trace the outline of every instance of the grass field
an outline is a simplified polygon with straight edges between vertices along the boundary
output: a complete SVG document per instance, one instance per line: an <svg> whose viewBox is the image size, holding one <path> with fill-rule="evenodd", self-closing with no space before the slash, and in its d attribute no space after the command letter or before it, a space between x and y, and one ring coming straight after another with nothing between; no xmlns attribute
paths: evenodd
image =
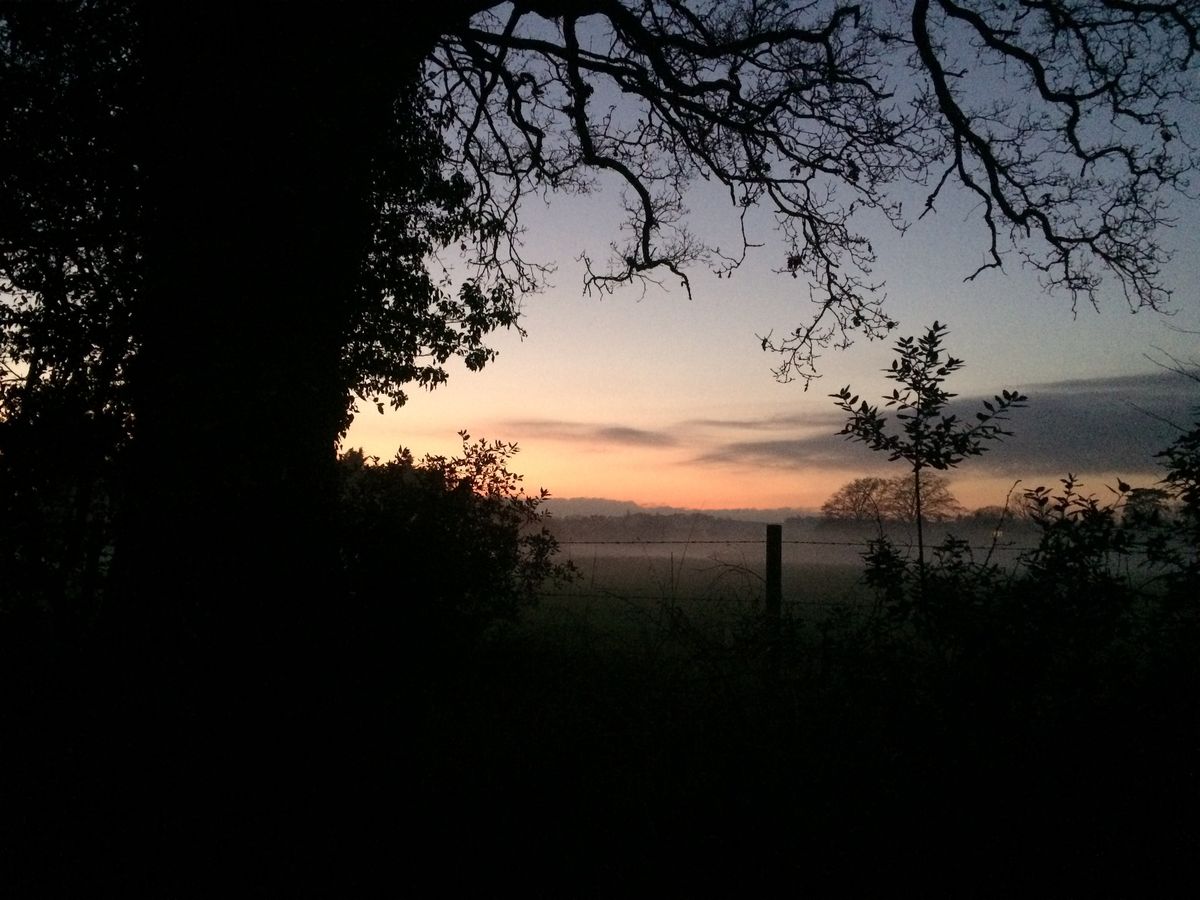
<svg viewBox="0 0 1200 900"><path fill-rule="evenodd" d="M1196 698L1176 691L1196 682L1195 664L1142 669L1105 659L1048 662L1013 654L950 660L936 647L880 622L853 566L792 563L784 573L784 619L776 632L762 618L761 583L739 560L594 554L575 585L553 589L518 624L498 630L462 664L441 673L424 738L427 813L436 842L453 841L543 896L731 896L807 892L843 894L885 883L893 890L934 890L962 896L1053 888L1074 893L1167 892L1174 879L1196 877L1190 861L1199 849Z"/></svg>

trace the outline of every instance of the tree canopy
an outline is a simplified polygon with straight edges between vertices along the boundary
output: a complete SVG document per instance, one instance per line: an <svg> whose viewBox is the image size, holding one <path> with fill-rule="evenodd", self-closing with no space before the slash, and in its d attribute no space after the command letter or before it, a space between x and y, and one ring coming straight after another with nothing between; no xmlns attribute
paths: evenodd
<svg viewBox="0 0 1200 900"><path fill-rule="evenodd" d="M977 198L985 230L983 269L999 267L1012 251L1075 301L1097 303L1106 271L1133 309L1166 306L1159 232L1173 191L1184 189L1196 159L1178 118L1194 97L1198 13L1192 3L961 3L936 0L860 5L772 0L559 0L510 4L470 0L413 21L366 6L345 17L391 33L416 59L373 154L371 244L363 249L354 319L343 336L343 382L362 399L403 403L403 384L440 384L448 357L460 354L473 369L490 358L483 339L490 329L515 325L521 292L538 286L542 269L520 254L518 215L522 199L558 190L587 191L610 179L624 187L628 227L606 261L587 256L587 288L604 291L663 272L684 281L693 263L728 274L762 238L747 216L760 205L776 216L784 242L774 267L806 282L812 309L793 330L762 342L782 352L780 376L811 378L820 348L890 330L863 211L873 211L902 229L911 221L895 190L913 184L923 193L925 216L955 183ZM53 4L5 4L1 36L6 114L2 275L21 309L7 308L5 357L41 371L74 355L76 369L111 343L99 382L120 382L124 356L137 343L126 307L140 277L147 149L131 126L147 79L145 6L130 0L69 0ZM741 247L708 246L687 220L688 191L702 179L722 186L743 229ZM454 292L426 265L430 254L458 243L474 267Z"/></svg>
<svg viewBox="0 0 1200 900"><path fill-rule="evenodd" d="M136 302L145 277L145 234L153 213L145 204L150 147L134 139L145 98L146 59L140 50L142 5L118 0L5 5L0 34L0 77L9 126L0 137L5 171L0 183L0 199L8 213L0 243L0 286L12 299L0 307L0 357L6 364L0 401L8 419L32 403L38 385L90 385L92 408L130 413L126 384L131 357L137 346ZM482 235L497 231L469 201L472 186L447 163L447 149L431 113L428 87L408 82L397 89L390 116L370 158L369 243L362 248L351 318L344 327L340 370L349 414L358 401L402 406L407 384L430 388L447 380L446 362L455 355L476 370L494 356L484 340L496 328L516 326L518 299L508 283L485 284L469 276L455 290L447 275L437 273L436 255L450 245L477 245Z"/></svg>
<svg viewBox="0 0 1200 900"><path fill-rule="evenodd" d="M854 522L874 522L893 521L911 523L915 522L917 512L912 478L908 474L888 478L866 476L857 478L840 487L821 507L822 516L827 519ZM921 512L928 521L939 521L952 518L961 513L963 509L951 492L947 480L940 476L926 476L922 483Z"/></svg>
<svg viewBox="0 0 1200 900"><path fill-rule="evenodd" d="M607 263L588 262L587 286L601 291L663 271L687 282L685 266L699 261L724 274L740 266L757 232L733 248L708 247L687 222L688 189L700 179L720 184L744 227L748 211L762 205L777 217L785 243L777 268L806 281L812 310L795 330L762 343L783 353L779 376L810 378L820 349L890 330L871 242L859 229L867 210L903 229L911 219L895 189L914 184L924 197L922 216L934 210L954 183L976 198L983 222L985 262L967 278L1000 266L1011 252L1038 270L1047 288L1064 290L1072 302L1099 303L1101 276L1111 274L1132 308L1162 308L1169 299L1159 276L1165 256L1157 237L1172 191L1183 190L1197 159L1178 118L1196 96L1197 9L1190 3L962 3L939 0L852 5L832 2L639 0L560 0L506 5L473 3L479 13L464 28L445 31L425 63L456 159L477 186L477 203L511 222L520 195L558 188L587 190L606 172L625 188L628 222Z"/></svg>

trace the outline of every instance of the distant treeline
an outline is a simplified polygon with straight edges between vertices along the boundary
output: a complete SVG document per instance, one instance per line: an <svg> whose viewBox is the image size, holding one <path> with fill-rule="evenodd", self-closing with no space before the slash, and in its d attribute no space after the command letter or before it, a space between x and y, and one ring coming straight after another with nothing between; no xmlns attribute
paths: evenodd
<svg viewBox="0 0 1200 900"><path fill-rule="evenodd" d="M730 519L701 513L662 514L633 513L620 516L601 515L551 517L544 523L560 544L599 542L632 542L677 541L682 543L708 541L764 541L766 520L759 522ZM879 535L880 524L873 521L834 519L822 516L796 516L783 521L784 541L844 541L859 544ZM1000 516L967 514L961 518L933 526L934 530L941 528L971 542L992 540L993 536L1004 542L1021 542L1021 538L1034 539L1034 531L1028 522L1008 518L1001 523ZM884 521L884 533L901 542L912 527L909 522Z"/></svg>
<svg viewBox="0 0 1200 900"><path fill-rule="evenodd" d="M720 518L702 513L667 514L632 513L622 516L607 516L601 515L554 517L547 520L546 524L560 543L607 541L649 542L654 541L763 540L765 523Z"/></svg>

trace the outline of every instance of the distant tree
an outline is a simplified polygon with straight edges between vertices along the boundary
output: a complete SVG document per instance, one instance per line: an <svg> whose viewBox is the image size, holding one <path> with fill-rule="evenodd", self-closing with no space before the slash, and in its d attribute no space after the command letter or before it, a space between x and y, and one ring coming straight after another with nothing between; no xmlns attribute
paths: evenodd
<svg viewBox="0 0 1200 900"><path fill-rule="evenodd" d="M853 521L890 521L915 523L917 510L913 480L907 476L897 476L892 478L860 477L844 485L821 507L824 518ZM926 521L941 521L958 516L963 509L951 492L947 481L939 476L927 475L922 486L921 509Z"/></svg>
<svg viewBox="0 0 1200 900"><path fill-rule="evenodd" d="M821 511L824 518L859 522L880 521L890 517L889 495L891 486L888 479L877 477L860 477L842 486L822 505Z"/></svg>
<svg viewBox="0 0 1200 900"><path fill-rule="evenodd" d="M969 511L962 517L967 521L993 524L1002 517L1006 515L1006 507L998 505L986 505Z"/></svg>
<svg viewBox="0 0 1200 900"><path fill-rule="evenodd" d="M941 522L960 516L964 509L951 492L948 481L942 476L928 474L922 479L919 505L914 479L907 476L898 476L890 480L890 506L892 517L899 521L916 524L918 519L918 513L927 521Z"/></svg>

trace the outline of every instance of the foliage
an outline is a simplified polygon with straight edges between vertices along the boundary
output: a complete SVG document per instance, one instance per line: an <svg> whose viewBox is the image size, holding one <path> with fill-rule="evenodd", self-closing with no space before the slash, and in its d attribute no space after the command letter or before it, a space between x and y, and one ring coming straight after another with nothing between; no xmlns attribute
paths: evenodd
<svg viewBox="0 0 1200 900"><path fill-rule="evenodd" d="M474 441L462 431L463 450L460 457L427 456L419 462L405 449L386 464L352 449L339 458L341 490L339 536L344 574L351 607L380 612L412 633L408 637L420 640L472 635L492 622L510 620L535 600L536 592L548 581L574 578L573 565L554 562L558 543L546 527L545 489L534 495L527 494L509 464L518 447L513 443Z"/></svg>
<svg viewBox="0 0 1200 900"><path fill-rule="evenodd" d="M1168 581L1172 595L1186 607L1195 607L1194 598L1200 587L1200 422L1196 422L1157 456L1167 470L1162 482L1163 489L1177 504L1173 520L1169 519L1148 543L1147 554L1152 561L1161 562L1171 567Z"/></svg>
<svg viewBox="0 0 1200 900"><path fill-rule="evenodd" d="M1076 477L1069 475L1061 481L1061 490L1054 495L1045 487L1034 488L1025 494L1031 510L1031 520L1040 532L1037 546L1020 557L1024 570L1019 592L1009 601L1018 603L1028 629L1051 646L1110 647L1119 630L1128 628L1141 587L1136 577L1142 561L1138 524L1132 521L1124 528L1118 515L1128 490L1122 483L1113 502L1103 505L1095 496L1081 494Z"/></svg>
<svg viewBox="0 0 1200 900"><path fill-rule="evenodd" d="M857 521L876 521L891 517L887 494L890 486L889 479L868 476L855 479L839 488L821 507L822 514L825 518Z"/></svg>
<svg viewBox="0 0 1200 900"><path fill-rule="evenodd" d="M256 311L217 322L188 324L204 347L197 357L159 346L187 372L169 378L146 362L148 312L184 305L172 284L147 294L151 268L161 256L164 229L152 227L162 201L151 176L160 149L170 143L167 123L146 123L153 100L146 21L156 10L129 0L86 0L39 4L5 4L0 10L0 154L0 205L6 212L0 228L0 510L5 599L80 613L100 607L108 557L132 528L130 482L154 481L143 490L152 498L164 498L211 477L198 493L218 507L207 525L194 509L159 512L177 531L191 522L210 533L226 515L248 518L229 506L249 482L271 481L252 454L273 455L242 424L219 424L221 457L192 439L150 452L144 437L151 390L174 413L216 423L234 405L201 372L201 360L219 360ZM511 284L481 268L461 275L456 293L449 274L434 276L438 253L495 230L470 203L472 186L451 168L425 87L404 83L397 91L372 154L364 207L369 213L355 281L321 303L346 310L326 364L305 360L335 384L328 392L340 406L330 418L344 432L360 401L400 406L411 384L430 389L444 382L453 357L478 370L494 357L488 339L497 328L517 328L519 300ZM230 363L235 391L251 396L255 368L273 370L270 347ZM215 300L242 278L222 271L221 254L214 254L204 280ZM312 445L327 448L321 462L330 469L335 430ZM284 317L270 327L282 344L295 326ZM297 497L324 479L301 477L289 489ZM279 397L268 392L254 413L265 420ZM320 260L270 262L296 272ZM202 382L198 396L178 389L189 376ZM279 372L277 377L299 396L297 378ZM249 506L278 506L277 498L255 497ZM202 216L188 212L194 228L205 232ZM300 323L308 314L298 307L287 312ZM296 506L321 509L328 497ZM201 180L207 169L186 175Z"/></svg>
<svg viewBox="0 0 1200 900"><path fill-rule="evenodd" d="M1196 423L1157 456L1168 471L1163 479L1164 489L1181 504L1180 509L1181 520L1190 530L1193 537L1200 535L1200 423Z"/></svg>
<svg viewBox="0 0 1200 900"><path fill-rule="evenodd" d="M69 390L38 390L24 395L21 415L0 419L0 572L0 611L54 611L61 626L77 625L92 617L99 607L106 580L116 517L114 482L116 461L112 450L123 442L122 426L114 418L88 416L85 400Z"/></svg>
<svg viewBox="0 0 1200 900"><path fill-rule="evenodd" d="M1067 475L1056 492L1039 485L1020 497L1036 535L1036 545L1020 553L1013 565L1005 566L993 561L998 535L982 557L962 538L949 536L935 550L923 573L895 542L883 535L867 544L865 582L875 591L889 620L914 626L917 633L947 654L976 656L993 666L996 653L1040 658L1042 665L1067 666L1108 665L1114 655L1172 653L1200 638L1200 570L1197 566L1198 541L1186 524L1189 513L1184 505L1174 509L1157 506L1151 516L1129 507L1130 498L1144 497L1120 480L1109 503L1084 492L1075 476Z"/></svg>
<svg viewBox="0 0 1200 900"><path fill-rule="evenodd" d="M141 174L133 161L131 116L139 90L138 77L127 62L134 21L126 3L98 2L74 4L7 4L0 13L0 166L0 344L0 570L0 602L9 608L27 604L88 618L97 608L111 547L118 462L128 445L133 418L128 385L129 369L136 347L131 325L131 300L139 289L142 273Z"/></svg>
<svg viewBox="0 0 1200 900"><path fill-rule="evenodd" d="M479 244L500 227L472 202L473 187L461 173L450 168L448 152L429 109L430 99L428 88L407 87L396 100L394 117L376 154L372 181L370 237L348 332L343 341L343 374L351 412L356 398L373 403L382 413L384 397L396 409L406 402L405 386L412 384L431 390L448 380L447 361L459 357L470 371L479 371L496 356L485 340L497 329L519 329L519 291L523 285L499 272L497 263L480 265L475 272L462 279L456 294L452 290L452 277L444 267L439 279L431 269L442 251Z"/></svg>
<svg viewBox="0 0 1200 900"><path fill-rule="evenodd" d="M138 36L143 9L127 0L93 0L86 2L8 5L0 22L0 105L12 127L0 132L0 147L6 170L0 182L0 202L8 212L0 248L0 344L0 416L20 416L36 389L61 389L80 396L83 414L117 416L128 431L132 412L125 379L140 341L134 312L146 275L144 183L150 149L135 142L145 64ZM357 400L402 406L407 384L431 389L448 379L446 363L457 356L475 371L495 357L485 340L497 329L518 327L517 285L485 266L462 280L455 295L448 272L437 278L429 268L441 250L478 243L498 228L471 201L473 186L449 165L448 151L431 112L428 88L407 83L398 91L384 137L375 151L370 182L370 242L364 253L342 348L340 377L346 394L347 425Z"/></svg>
<svg viewBox="0 0 1200 900"><path fill-rule="evenodd" d="M1008 411L1024 406L1027 398L1017 392L1004 391L992 401L983 401L983 410L975 413L973 422L964 422L945 409L955 395L941 386L947 377L963 367L963 361L943 353L942 345L948 327L935 321L922 338L904 337L894 347L899 355L885 372L888 379L902 385L884 397L886 407L895 407L901 433L888 433L886 417L876 408L852 393L848 385L832 396L838 407L851 416L840 433L850 440L865 443L870 449L887 453L889 461L904 460L912 470L912 509L918 537L918 567L923 570L925 561L923 530L924 517L922 473L929 468L944 470L955 466L967 457L981 455L987 448L984 444L1010 434L998 424L1007 419Z"/></svg>
<svg viewBox="0 0 1200 900"><path fill-rule="evenodd" d="M888 434L885 429L888 422L877 409L852 394L848 386L832 396L837 400L837 406L852 416L839 434L864 443L871 449L888 453L889 461L904 460L916 471L929 467L942 470L955 466L969 456L981 455L987 449L983 443L1010 435L998 423L1006 419L1008 410L1023 406L1027 398L1016 392L1004 391L994 398L996 404L984 400L984 411L975 412L975 422L961 423L956 414L945 414L946 407L955 395L941 387L947 377L963 367L963 361L942 353L942 341L949 329L936 321L921 339L901 338L894 347L899 355L885 372L887 378L902 385L884 397L886 407L896 407L902 434Z"/></svg>
<svg viewBox="0 0 1200 900"><path fill-rule="evenodd" d="M142 172L139 168L132 119L139 91L139 75L129 60L137 23L127 3L102 1L76 4L7 4L0 13L0 113L7 125L0 133L0 156L4 161L0 198L5 217L0 234L0 418L35 417L36 393L41 388L58 390L91 416L110 415L124 424L129 415L126 384L132 351L131 302L141 284L143 252Z"/></svg>
<svg viewBox="0 0 1200 900"><path fill-rule="evenodd" d="M921 479L920 506L920 514L926 522L945 521L959 516L964 509L950 491L947 479L940 475L927 474ZM895 518L899 521L916 524L918 515L918 498L916 494L914 480L906 477L898 477L894 480L894 488L892 497Z"/></svg>
<svg viewBox="0 0 1200 900"><path fill-rule="evenodd" d="M406 384L435 384L450 358L486 362L487 325L511 323L523 289L539 281L520 257L520 201L615 180L625 190L630 222L608 266L588 266L588 285L599 290L705 264L728 275L758 240L756 206L782 221L781 275L807 282L810 318L779 341L781 377L811 377L817 349L892 328L858 213L904 226L905 183L924 185L930 210L954 181L977 202L988 267L1013 249L1074 301L1098 302L1100 270L1111 274L1132 307L1159 308L1168 300L1157 233L1170 195L1185 184L1195 154L1183 129L1197 60L1195 4L923 1L855 7L793 0L458 1L413 13L413 4L349 3L320 16L284 13L277 5L182 4L65 0L0 5L0 276L4 283L3 349L35 453L73 432L45 426L41 410L63 408L72 424L113 412L132 448L104 444L123 474L127 589L107 645L63 670L63 690L19 697L41 717L8 730L36 743L8 769L66 762L53 778L17 778L36 818L15 807L24 847L43 840L42 874L60 868L90 842L106 873L131 843L164 869L186 870L232 846L260 847L281 860L266 876L302 878L330 857L328 822L349 823L345 846L385 845L362 806L394 811L408 792L379 793L380 775L410 777L395 752L421 724L396 739L371 718L393 721L394 685L353 679L352 605L340 605L328 570L333 450L351 397L396 403ZM509 612L523 580L497 601L471 571L512 572L521 533L448 464L363 466L341 531L357 609L388 604L455 628ZM627 761L654 752L673 775L690 746L764 732L724 722L659 746L622 703L597 710L583 681L569 709L598 723L588 751ZM436 745L449 772L531 774L490 794L499 810L536 778L554 792L576 775L577 746L513 739L497 765L457 766L452 741ZM742 247L721 248L689 231L687 190L703 178L727 193ZM212 633L237 636L242 660L185 648L183 629L196 604L214 608ZM423 249L466 248L466 290L451 291ZM476 787L454 779L429 808L463 826L454 799ZM609 824L636 819L657 783L652 771ZM83 398L30 407L30 381ZM709 804L682 777L678 817ZM512 819L495 817L477 831L520 839ZM566 804L548 807L555 836L571 833ZM608 752L609 725L645 739ZM732 752L711 770L712 783L748 756ZM529 745L552 754L559 769L530 765ZM17 672L12 685L70 655L65 652ZM295 619L330 626L320 635L283 626ZM532 715L561 734L561 720L535 704ZM248 797L245 814L230 821L227 797ZM547 844L577 870L587 856ZM500 690L490 720L510 716ZM878 745L886 727L847 745ZM57 841L63 825L88 841ZM718 811L746 810L746 793ZM409 508L375 501L393 491ZM671 834L669 819L646 832Z"/></svg>

